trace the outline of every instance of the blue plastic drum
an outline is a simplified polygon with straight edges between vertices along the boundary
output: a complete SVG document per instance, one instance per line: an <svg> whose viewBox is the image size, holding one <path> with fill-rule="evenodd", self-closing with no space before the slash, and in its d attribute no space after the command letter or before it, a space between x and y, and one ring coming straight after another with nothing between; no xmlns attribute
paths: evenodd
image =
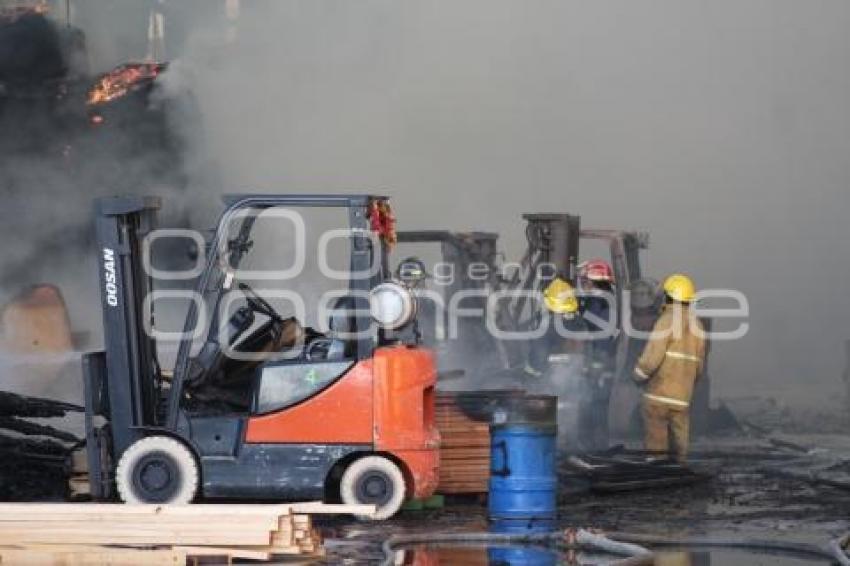
<svg viewBox="0 0 850 566"><path fill-rule="evenodd" d="M489 515L491 520L550 521L556 519L557 507L556 442L557 427L551 424L529 423L509 423L491 426L491 474L489 484Z"/></svg>

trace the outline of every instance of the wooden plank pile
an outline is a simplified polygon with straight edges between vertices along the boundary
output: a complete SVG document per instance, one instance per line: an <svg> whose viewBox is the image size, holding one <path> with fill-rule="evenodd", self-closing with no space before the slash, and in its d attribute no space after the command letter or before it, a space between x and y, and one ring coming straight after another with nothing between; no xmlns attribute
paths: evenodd
<svg viewBox="0 0 850 566"><path fill-rule="evenodd" d="M90 499L90 488L86 447L82 446L71 453L69 460L70 464L69 476L67 481L68 485L68 492L70 500L85 500Z"/></svg>
<svg viewBox="0 0 850 566"><path fill-rule="evenodd" d="M74 565L115 564L187 564L216 558L216 563L229 563L234 559L267 561L279 555L314 557L323 555L322 539L312 524L311 514L348 514L371 515L375 506L329 505L316 502L272 505L246 504L146 505L56 503L52 504L24 503L0 504L0 564L51 564Z"/></svg>
<svg viewBox="0 0 850 566"><path fill-rule="evenodd" d="M488 422L474 419L460 409L455 393L438 393L436 401L435 420L441 435L440 466L440 481L436 492L446 494L487 493L490 471L490 435Z"/></svg>

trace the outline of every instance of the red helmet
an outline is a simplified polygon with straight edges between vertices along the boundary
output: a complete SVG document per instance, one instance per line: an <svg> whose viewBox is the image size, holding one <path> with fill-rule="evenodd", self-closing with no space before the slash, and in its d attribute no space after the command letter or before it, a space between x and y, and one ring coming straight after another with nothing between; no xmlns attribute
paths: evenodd
<svg viewBox="0 0 850 566"><path fill-rule="evenodd" d="M579 274L589 281L613 283L614 281L614 274L610 265L605 261L601 259L593 259L581 264Z"/></svg>

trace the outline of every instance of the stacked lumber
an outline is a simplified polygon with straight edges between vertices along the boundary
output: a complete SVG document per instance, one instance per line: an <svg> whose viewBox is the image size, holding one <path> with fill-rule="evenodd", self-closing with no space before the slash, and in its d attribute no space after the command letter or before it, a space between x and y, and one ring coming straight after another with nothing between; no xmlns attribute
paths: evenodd
<svg viewBox="0 0 850 566"><path fill-rule="evenodd" d="M312 524L311 515L345 513L371 515L375 506L327 505L318 502L274 505L247 504L143 505L58 503L54 504L22 503L0 504L0 564L55 564L72 565L105 564L186 564L217 557L216 563L230 563L233 559L268 560L281 555L315 557L323 554L321 537Z"/></svg>
<svg viewBox="0 0 850 566"><path fill-rule="evenodd" d="M441 435L440 466L440 481L437 489L437 493L454 494L487 493L490 471L490 435L488 422L474 419L462 410L457 402L457 395L449 393L437 394L435 420Z"/></svg>
<svg viewBox="0 0 850 566"><path fill-rule="evenodd" d="M90 488L86 447L84 446L71 453L70 462L70 468L68 480L68 489L70 500L80 500L89 498L90 494Z"/></svg>

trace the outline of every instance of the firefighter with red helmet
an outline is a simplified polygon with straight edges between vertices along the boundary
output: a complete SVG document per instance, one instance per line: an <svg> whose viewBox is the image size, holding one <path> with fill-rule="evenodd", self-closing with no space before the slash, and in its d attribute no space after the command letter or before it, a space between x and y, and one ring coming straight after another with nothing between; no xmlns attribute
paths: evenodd
<svg viewBox="0 0 850 566"><path fill-rule="evenodd" d="M614 275L613 270L609 264L603 259L595 258L579 264L579 277L583 282L587 282L595 286L599 286L610 289L614 282Z"/></svg>
<svg viewBox="0 0 850 566"><path fill-rule="evenodd" d="M616 296L614 292L615 279L613 269L606 261L596 258L579 264L578 277L581 288L581 314L589 337L585 346L585 375L589 391L588 402L581 408L579 416L579 428L584 431L582 437L586 449L607 449L609 433L608 413L610 396L616 367Z"/></svg>
<svg viewBox="0 0 850 566"><path fill-rule="evenodd" d="M616 351L616 297L614 291L615 280L613 270L608 263L600 259L592 259L579 265L579 282L582 290L581 295L581 311L591 335L590 345L591 357L599 363L612 365Z"/></svg>

